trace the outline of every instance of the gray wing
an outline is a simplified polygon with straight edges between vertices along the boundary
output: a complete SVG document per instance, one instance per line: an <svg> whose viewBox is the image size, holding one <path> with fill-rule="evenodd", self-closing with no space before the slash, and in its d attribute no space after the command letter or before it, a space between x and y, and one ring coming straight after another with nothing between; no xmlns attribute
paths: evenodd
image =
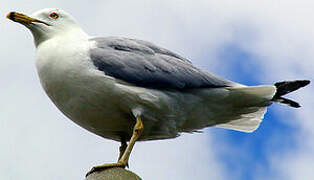
<svg viewBox="0 0 314 180"><path fill-rule="evenodd" d="M104 72L105 74L132 84L142 87L153 88L182 89L216 87L225 87L234 85L234 83L230 81L217 77L207 72L202 71L195 67L186 59L170 51L145 41L124 38L110 37L105 38L93 38L89 41L95 41L96 47L90 49L90 56L93 63L97 69Z"/></svg>

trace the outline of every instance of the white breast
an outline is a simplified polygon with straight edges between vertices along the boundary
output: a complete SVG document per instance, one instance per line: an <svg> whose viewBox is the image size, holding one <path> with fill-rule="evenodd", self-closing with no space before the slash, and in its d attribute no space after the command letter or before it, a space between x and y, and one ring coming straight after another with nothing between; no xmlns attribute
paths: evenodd
<svg viewBox="0 0 314 180"><path fill-rule="evenodd" d="M99 124L106 124L97 121L94 119L101 119L104 114L109 114L108 117L112 114L120 114L108 104L115 104L111 100L109 93L115 81L111 78L104 78L103 73L95 70L92 63L89 58L88 52L90 44L87 39L78 39L76 40L64 38L55 38L43 43L38 47L36 57L36 65L40 79L42 85L47 94L54 103L65 115L78 124L89 130L98 134L97 127L104 128L104 125Z"/></svg>
<svg viewBox="0 0 314 180"><path fill-rule="evenodd" d="M73 43L73 39L69 38L69 39L62 37L57 37L47 41L43 43L37 48L36 57L36 65L41 82L43 87L49 96L54 101L58 99L54 99L60 96L59 93L64 92L60 90L71 84L73 85L82 82L81 76L85 73L91 68L92 64L88 60L88 47L85 40L79 40ZM64 100L65 96L60 99Z"/></svg>

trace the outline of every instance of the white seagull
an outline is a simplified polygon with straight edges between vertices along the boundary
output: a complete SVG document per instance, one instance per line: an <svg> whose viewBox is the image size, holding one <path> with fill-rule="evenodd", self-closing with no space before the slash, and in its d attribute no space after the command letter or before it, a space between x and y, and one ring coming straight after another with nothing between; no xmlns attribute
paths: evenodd
<svg viewBox="0 0 314 180"><path fill-rule="evenodd" d="M105 168L114 167L124 167L128 165L129 156L136 141L140 141L175 138L182 132L194 132L210 126L214 126L246 132L251 132L257 129L262 120L268 106L275 102L283 103L293 107L300 107L298 103L282 97L284 95L307 85L311 81L305 80L278 82L274 85L247 86L224 79L194 67L189 60L164 48L159 47L152 43L140 40L116 37L91 37L82 30L71 15L60 9L51 8L38 11L29 16L15 12L10 12L6 17L21 24L28 28L33 34L36 47L36 65L42 86L49 97L59 109L63 113L70 119L87 130L105 138L121 142L119 159L117 163L95 166L89 173Z"/></svg>

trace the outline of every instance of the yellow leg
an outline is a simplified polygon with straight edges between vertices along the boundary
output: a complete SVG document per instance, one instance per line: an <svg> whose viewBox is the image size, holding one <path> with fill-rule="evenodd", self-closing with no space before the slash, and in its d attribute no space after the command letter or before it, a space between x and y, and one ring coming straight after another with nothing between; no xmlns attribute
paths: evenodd
<svg viewBox="0 0 314 180"><path fill-rule="evenodd" d="M120 160L124 153L127 147L127 143L125 139L121 139L121 146L119 148L119 153L120 151L118 161Z"/></svg>
<svg viewBox="0 0 314 180"><path fill-rule="evenodd" d="M120 167L125 168L125 166L128 166L128 161L132 150L135 144L135 143L140 136L143 131L144 127L143 123L140 117L138 116L136 119L136 123L133 130L133 133L128 145L127 145L125 149L123 146L123 142L120 148L120 155L119 159L117 163L107 164L96 166L91 169L86 175L86 177L90 174L96 171L102 170L108 168L116 167Z"/></svg>

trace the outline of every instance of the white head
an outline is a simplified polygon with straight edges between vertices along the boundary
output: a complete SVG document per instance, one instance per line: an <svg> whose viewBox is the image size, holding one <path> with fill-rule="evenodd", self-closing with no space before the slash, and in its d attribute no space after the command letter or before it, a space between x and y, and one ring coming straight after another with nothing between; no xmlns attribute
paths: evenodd
<svg viewBox="0 0 314 180"><path fill-rule="evenodd" d="M6 17L14 21L22 24L31 30L32 34L33 34L36 46L45 41L56 36L67 33L80 33L86 35L83 30L79 27L72 16L66 12L60 9L54 8L46 8L48 9L43 9L36 12L29 16L20 13L14 12L9 13Z"/></svg>

